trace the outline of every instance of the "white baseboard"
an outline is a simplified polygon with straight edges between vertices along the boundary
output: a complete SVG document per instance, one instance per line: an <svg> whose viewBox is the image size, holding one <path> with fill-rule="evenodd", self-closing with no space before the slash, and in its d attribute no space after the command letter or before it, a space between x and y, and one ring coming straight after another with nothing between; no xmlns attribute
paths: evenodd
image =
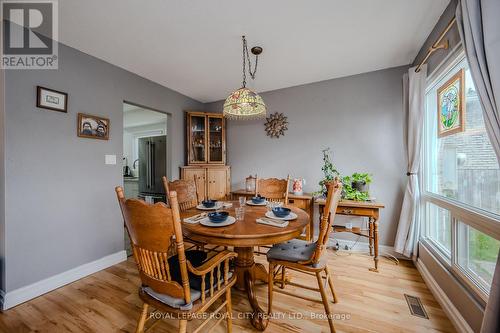
<svg viewBox="0 0 500 333"><path fill-rule="evenodd" d="M1 309L6 310L27 301L87 276L94 273L119 263L126 260L127 256L125 251L120 251L89 263L84 264L80 266L67 271L45 279L32 284L6 293L0 290L0 295L2 298L2 304Z"/></svg>
<svg viewBox="0 0 500 333"><path fill-rule="evenodd" d="M338 242L340 250L344 250L346 245L350 249L347 251L356 252L369 253L369 243L365 242L357 242L349 240L339 239L334 239L330 238L329 241L328 246L335 246ZM379 245L379 256L386 254L401 259L406 260L410 260L410 258L406 257L401 254L396 252L392 246Z"/></svg>
<svg viewBox="0 0 500 333"><path fill-rule="evenodd" d="M448 297L435 280L432 275L426 267L421 260L417 260L416 266L428 288L429 288L432 293L445 312L457 331L467 333L473 333L472 329L460 313L456 308Z"/></svg>

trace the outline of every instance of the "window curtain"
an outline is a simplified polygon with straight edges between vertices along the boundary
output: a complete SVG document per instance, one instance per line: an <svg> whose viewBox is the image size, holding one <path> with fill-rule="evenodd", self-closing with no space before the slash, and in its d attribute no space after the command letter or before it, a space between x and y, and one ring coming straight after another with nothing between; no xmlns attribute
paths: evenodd
<svg viewBox="0 0 500 333"><path fill-rule="evenodd" d="M418 73L415 72L415 67L410 68L408 72L403 78L403 94L404 110L406 121L405 141L408 164L407 171L408 181L405 192L395 242L395 251L409 257L415 258L417 252L418 240L420 228L418 204L420 195L418 175L421 159L424 111L425 92L427 71L427 66L423 65Z"/></svg>
<svg viewBox="0 0 500 333"><path fill-rule="evenodd" d="M456 14L457 24L469 65L471 74L484 111L484 118L487 132L498 159L500 159L500 1L496 0L461 0L457 7Z"/></svg>
<svg viewBox="0 0 500 333"><path fill-rule="evenodd" d="M500 18L500 0L460 0L456 10L457 25L469 64L470 70L483 110L485 125L491 142L500 163ZM498 257L489 297L485 312L481 329L482 333L500 332L500 257Z"/></svg>

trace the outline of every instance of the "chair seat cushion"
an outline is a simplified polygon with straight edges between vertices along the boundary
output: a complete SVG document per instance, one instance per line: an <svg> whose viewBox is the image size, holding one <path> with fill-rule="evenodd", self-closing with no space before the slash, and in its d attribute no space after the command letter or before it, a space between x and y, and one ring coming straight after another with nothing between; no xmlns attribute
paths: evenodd
<svg viewBox="0 0 500 333"><path fill-rule="evenodd" d="M193 267L197 267L203 264L207 257L207 253L203 251L199 250L191 250L185 252L186 258L193 266ZM174 255L168 259L170 270L172 280L177 282L182 285L182 281L179 260L178 256ZM198 277L191 273L189 273L190 288L200 290L201 288L201 277Z"/></svg>
<svg viewBox="0 0 500 333"><path fill-rule="evenodd" d="M150 296L163 303L173 308L184 310L190 310L192 307L192 303L196 301L201 298L201 292L197 290L191 289L190 290L191 299L191 303L186 304L184 298L177 298L164 294L156 292L149 287L143 287L143 291Z"/></svg>
<svg viewBox="0 0 500 333"><path fill-rule="evenodd" d="M143 287L143 291L152 297L165 304L174 308L184 310L188 310L192 308L192 303L201 298L201 286L202 278L192 273L188 272L190 286L191 300L191 304L186 304L184 298L176 298L165 294L157 293L149 287ZM207 252L198 250L185 251L186 259L195 267L202 265L207 258ZM182 281L178 256L176 255L169 258L168 261L172 280L177 282L182 285ZM205 292L208 292L210 288L210 274L207 274L205 278ZM217 268L214 269L213 277L214 285L217 283ZM223 272L221 272L221 279L223 279ZM232 276L230 271L228 278Z"/></svg>
<svg viewBox="0 0 500 333"><path fill-rule="evenodd" d="M193 267L197 267L203 264L207 258L207 253L203 251L197 250L192 250L190 251L186 251L186 259L191 263ZM172 280L182 284L182 280L181 275L179 261L177 255L175 255L168 259L171 275ZM202 277L194 274L190 272L188 272L190 287L192 289L200 291L201 289ZM210 288L210 274L206 274L205 279L205 289ZM214 285L216 284L217 270L218 272L217 266L213 272ZM223 274L221 271L221 278Z"/></svg>
<svg viewBox="0 0 500 333"><path fill-rule="evenodd" d="M306 241L295 239L282 243L276 244L266 253L268 259L280 260L284 261L295 262L307 261L311 258L316 248L316 243L310 243Z"/></svg>

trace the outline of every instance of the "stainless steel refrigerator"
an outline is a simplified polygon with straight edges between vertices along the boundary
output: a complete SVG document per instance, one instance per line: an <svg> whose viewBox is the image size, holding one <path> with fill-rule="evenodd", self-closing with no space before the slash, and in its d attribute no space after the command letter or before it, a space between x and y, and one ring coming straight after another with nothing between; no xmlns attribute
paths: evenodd
<svg viewBox="0 0 500 333"><path fill-rule="evenodd" d="M151 196L154 202L162 201L166 201L165 193L161 178L166 175L166 136L156 136L152 137L140 138L138 146L139 160L139 197L144 199Z"/></svg>

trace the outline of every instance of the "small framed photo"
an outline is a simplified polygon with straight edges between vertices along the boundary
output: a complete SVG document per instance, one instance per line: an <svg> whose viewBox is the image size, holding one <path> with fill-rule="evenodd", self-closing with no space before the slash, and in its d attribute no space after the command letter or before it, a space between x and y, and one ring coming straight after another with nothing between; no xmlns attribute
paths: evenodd
<svg viewBox="0 0 500 333"><path fill-rule="evenodd" d="M465 87L464 89L465 81L464 70L462 69L454 75L437 90L438 132L438 137L442 137L461 132L465 130Z"/></svg>
<svg viewBox="0 0 500 333"><path fill-rule="evenodd" d="M67 93L62 92L43 87L37 85L37 107L55 111L67 113L68 95Z"/></svg>
<svg viewBox="0 0 500 333"><path fill-rule="evenodd" d="M108 140L109 138L109 129L110 123L109 119L97 116L79 113L78 116L78 123L77 134L79 137L95 139Z"/></svg>

